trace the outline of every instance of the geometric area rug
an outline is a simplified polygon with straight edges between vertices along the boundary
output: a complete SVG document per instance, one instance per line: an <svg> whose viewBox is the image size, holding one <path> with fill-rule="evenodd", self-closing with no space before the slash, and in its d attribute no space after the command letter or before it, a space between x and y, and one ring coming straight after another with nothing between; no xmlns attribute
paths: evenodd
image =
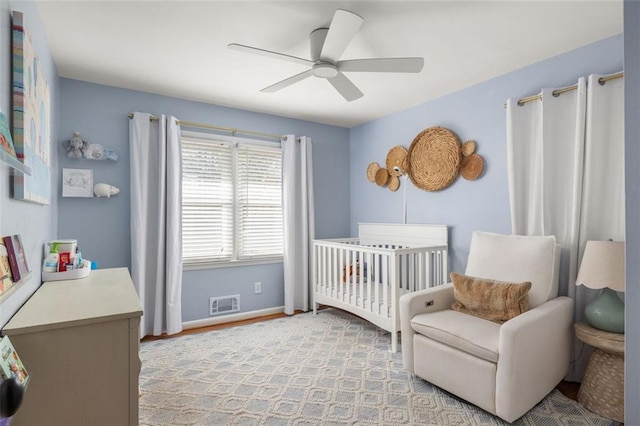
<svg viewBox="0 0 640 426"><path fill-rule="evenodd" d="M389 334L366 321L343 311L329 308L318 311L317 316L307 313L218 330L141 343L142 369L140 375L140 425L460 425L507 425L504 421L418 378L410 376L403 368L401 353L390 353ZM529 412L512 424L519 425L587 425L602 426L616 424L590 412L555 389Z"/></svg>

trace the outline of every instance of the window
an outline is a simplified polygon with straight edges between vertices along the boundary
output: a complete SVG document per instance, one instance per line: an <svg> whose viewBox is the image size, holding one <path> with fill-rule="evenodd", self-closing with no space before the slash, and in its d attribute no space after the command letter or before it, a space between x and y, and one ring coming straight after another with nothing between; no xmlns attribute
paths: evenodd
<svg viewBox="0 0 640 426"><path fill-rule="evenodd" d="M182 133L183 176L182 189L183 261L185 265L204 265L219 262L249 261L281 258L283 249L282 192L282 161L280 143L256 141L188 132Z"/></svg>

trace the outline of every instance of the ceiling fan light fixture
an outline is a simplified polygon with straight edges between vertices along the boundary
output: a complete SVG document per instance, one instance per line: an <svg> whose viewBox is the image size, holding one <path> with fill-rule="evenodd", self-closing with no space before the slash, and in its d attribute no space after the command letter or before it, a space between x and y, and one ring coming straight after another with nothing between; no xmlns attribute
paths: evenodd
<svg viewBox="0 0 640 426"><path fill-rule="evenodd" d="M320 62L313 65L312 70L314 76L322 78L332 78L334 77L339 73L335 65L330 63Z"/></svg>
<svg viewBox="0 0 640 426"><path fill-rule="evenodd" d="M281 90L313 76L327 80L346 101L353 101L360 98L364 95L349 78L345 76L343 72L383 72L416 73L421 72L424 64L424 58L373 58L340 60L342 55L357 33L364 21L361 16L343 9L337 9L328 28L318 28L310 33L310 60L282 53L234 43L227 45L232 49L297 63L308 66L308 69L262 89L261 92L270 93Z"/></svg>

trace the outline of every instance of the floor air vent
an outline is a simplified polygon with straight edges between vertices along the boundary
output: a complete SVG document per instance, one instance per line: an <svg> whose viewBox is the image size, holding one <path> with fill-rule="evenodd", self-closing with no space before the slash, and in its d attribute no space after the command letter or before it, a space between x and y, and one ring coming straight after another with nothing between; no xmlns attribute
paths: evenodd
<svg viewBox="0 0 640 426"><path fill-rule="evenodd" d="M234 312L238 312L240 309L239 305L240 301L240 295L233 295L229 296L214 297L210 298L210 315L216 315Z"/></svg>

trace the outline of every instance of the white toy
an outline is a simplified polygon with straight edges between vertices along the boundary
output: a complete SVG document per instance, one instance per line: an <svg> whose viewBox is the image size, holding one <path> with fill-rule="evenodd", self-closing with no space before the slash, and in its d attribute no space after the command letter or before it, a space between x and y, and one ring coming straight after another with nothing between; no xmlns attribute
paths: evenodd
<svg viewBox="0 0 640 426"><path fill-rule="evenodd" d="M97 198L98 197L105 197L110 198L111 195L115 195L119 193L120 189L116 187L105 183L99 183L94 185L94 192Z"/></svg>

